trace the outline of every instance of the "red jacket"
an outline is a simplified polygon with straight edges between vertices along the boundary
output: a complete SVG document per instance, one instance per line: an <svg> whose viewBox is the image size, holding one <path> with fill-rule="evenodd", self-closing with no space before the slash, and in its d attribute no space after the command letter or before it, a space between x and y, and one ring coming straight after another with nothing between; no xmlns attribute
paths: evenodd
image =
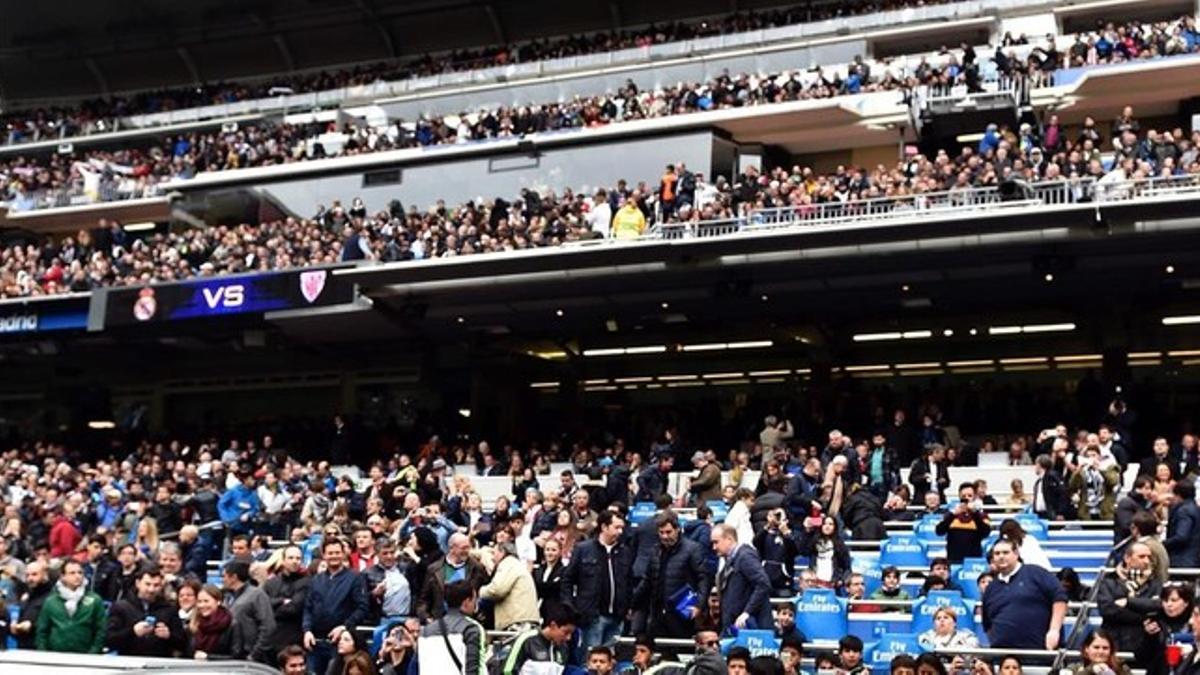
<svg viewBox="0 0 1200 675"><path fill-rule="evenodd" d="M64 558L74 554L82 538L81 534L74 524L68 519L60 515L54 522L49 534L50 556L54 558Z"/></svg>

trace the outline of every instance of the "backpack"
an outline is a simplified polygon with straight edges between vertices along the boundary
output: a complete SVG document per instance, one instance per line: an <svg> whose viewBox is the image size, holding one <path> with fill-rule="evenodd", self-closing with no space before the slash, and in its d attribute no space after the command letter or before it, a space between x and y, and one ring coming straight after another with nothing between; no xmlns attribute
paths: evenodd
<svg viewBox="0 0 1200 675"><path fill-rule="evenodd" d="M516 646L537 631L527 631L491 643L490 652L486 660L486 670L489 675L502 675L507 661Z"/></svg>

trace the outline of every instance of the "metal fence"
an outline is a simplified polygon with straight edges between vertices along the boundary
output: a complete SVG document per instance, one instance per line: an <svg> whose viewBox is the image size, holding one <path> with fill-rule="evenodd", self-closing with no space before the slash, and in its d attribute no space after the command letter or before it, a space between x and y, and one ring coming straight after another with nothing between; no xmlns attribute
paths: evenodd
<svg viewBox="0 0 1200 675"><path fill-rule="evenodd" d="M966 188L893 197L827 202L785 207L752 210L741 218L726 220L660 224L650 229L642 238L653 240L672 240L714 238L772 231L823 227L883 225L910 221L928 216L951 215L964 218L991 214L1035 210L1044 206L1093 205L1132 202L1150 202L1167 197L1200 195L1200 174L1174 177L1126 180L1094 179L1070 180L1034 183L1015 182L1001 187Z"/></svg>

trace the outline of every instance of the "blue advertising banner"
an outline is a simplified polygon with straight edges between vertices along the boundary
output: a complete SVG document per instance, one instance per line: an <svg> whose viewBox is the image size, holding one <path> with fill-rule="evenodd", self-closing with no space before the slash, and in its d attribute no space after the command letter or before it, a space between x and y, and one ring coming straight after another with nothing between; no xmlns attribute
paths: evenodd
<svg viewBox="0 0 1200 675"><path fill-rule="evenodd" d="M73 296L60 298L48 298L0 303L0 336L28 335L56 331L86 329L87 325L90 298Z"/></svg>
<svg viewBox="0 0 1200 675"><path fill-rule="evenodd" d="M264 313L268 312L348 303L353 300L353 285L348 283L335 283L331 268L313 268L259 274L203 278L177 283L115 289L108 290L104 324L106 328L200 318Z"/></svg>

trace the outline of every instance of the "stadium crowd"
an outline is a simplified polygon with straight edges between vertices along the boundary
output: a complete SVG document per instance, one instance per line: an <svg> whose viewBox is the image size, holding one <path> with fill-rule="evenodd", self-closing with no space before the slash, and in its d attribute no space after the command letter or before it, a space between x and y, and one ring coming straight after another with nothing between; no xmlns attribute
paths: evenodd
<svg viewBox="0 0 1200 675"><path fill-rule="evenodd" d="M201 172L288 163L337 154L353 155L396 149L520 137L527 134L602 126L613 123L705 111L872 92L961 85L975 91L1001 78L1021 78L1033 86L1050 83L1054 72L1067 65L1121 62L1196 51L1198 42L1194 18L1187 15L1177 21L1145 26L1108 24L1093 34L1079 35L1069 49L1059 49L1052 36L1020 57L1016 50L1028 39L1007 37L991 55L978 56L974 48L964 43L957 51L944 48L932 58L885 60L873 67L859 56L842 71L816 69L764 74L724 74L704 82L685 82L652 90L641 89L631 81L614 92L564 101L475 111L407 121L397 118L383 127L347 124L267 124L165 137L148 147L118 151L92 150L62 153L46 157L16 157L0 162L0 199L15 211L70 204L78 195L97 202L156 195L163 180L191 177Z"/></svg>
<svg viewBox="0 0 1200 675"><path fill-rule="evenodd" d="M363 65L336 71L282 76L251 83L221 82L192 87L144 92L124 97L88 100L76 107L52 107L23 111L0 118L0 126L13 142L73 136L111 130L121 117L271 97L272 88L283 87L298 93L312 92L512 64L599 53L705 37L750 31L921 5L944 4L953 0L857 0L850 2L832 2L792 9L744 11L710 19L653 24L641 29L549 38L520 43L454 51L447 54L427 55L399 63L385 62Z"/></svg>
<svg viewBox="0 0 1200 675"><path fill-rule="evenodd" d="M947 467L964 461L966 446L932 408L915 428L903 410L856 438L836 430L810 439L786 418L767 415L759 431L728 452L682 442L675 432L628 444L622 439L494 449L485 441L447 445L437 437L371 464L357 481L344 425L335 425L322 458L302 463L270 436L254 440L139 442L97 459L53 443L23 444L3 453L0 594L3 635L22 649L208 659L248 659L276 665L285 673L561 673L567 666L614 674L616 637L635 637L628 675L655 670L656 653L678 654L680 639L694 644L690 673L799 673L805 654L838 673L866 673L863 639L847 634L834 646L815 646L797 627L797 607L786 600L830 590L869 613L871 603L906 601L940 591L963 591L950 576L951 567L986 554L977 622L952 607L939 608L914 653L891 660L892 673L1021 672L1022 658L971 655L984 636L995 650L1057 649L1068 605L1087 592L1071 569L1057 570L1020 521L988 509L999 505L983 478L952 486ZM1138 453L1127 442L1135 415L1115 401L1099 428L1070 431L1063 425L1011 441L1008 463L1034 465L1036 477L1028 492L1015 484L1003 503L1047 520L1113 521L1121 560L1094 588L1103 625L1087 634L1075 673L1129 672L1115 652L1132 652L1150 675L1169 672L1167 648L1185 649L1200 625L1191 585L1170 582L1169 569L1200 567L1200 509L1194 497L1200 454L1195 435L1155 439L1133 485L1123 485L1122 471ZM868 597L847 543L883 539L886 522L931 518L947 550L920 573L883 568L882 585ZM738 630L766 630L778 640L779 657L771 668L735 641ZM472 485L483 477L508 481L512 491L486 504ZM634 504L655 505L635 526ZM670 490L672 471L688 475ZM549 477L554 461L570 465ZM664 662L654 672L677 672Z"/></svg>
<svg viewBox="0 0 1200 675"><path fill-rule="evenodd" d="M1017 179L1030 183L1067 181L1075 201L1088 201L1097 185L1127 179L1200 177L1200 132L1185 133L1182 128L1143 130L1132 108L1128 107L1105 127L1089 116L1079 128L1067 129L1053 113L1037 126L1024 122L1015 129L990 124L976 146L964 145L958 154L914 155L891 166L841 167L831 174L820 174L807 167L776 167L762 173L753 167L729 180L720 175L713 181L681 164L668 166L658 181L618 182L616 186L583 191L526 191L511 198L449 206L441 201L424 209L393 202L388 209L369 213L361 199L319 207L312 217L159 233L144 237L124 232L119 223L106 221L63 240L10 245L0 249L0 298L85 291L102 286L138 284L220 274L272 270L356 260L405 261L550 246L593 238L634 238L659 223L689 223L740 218L757 209L790 209L799 213L833 205L850 209L865 199L891 198L897 208L913 208L923 195L936 192L956 193Z"/></svg>

